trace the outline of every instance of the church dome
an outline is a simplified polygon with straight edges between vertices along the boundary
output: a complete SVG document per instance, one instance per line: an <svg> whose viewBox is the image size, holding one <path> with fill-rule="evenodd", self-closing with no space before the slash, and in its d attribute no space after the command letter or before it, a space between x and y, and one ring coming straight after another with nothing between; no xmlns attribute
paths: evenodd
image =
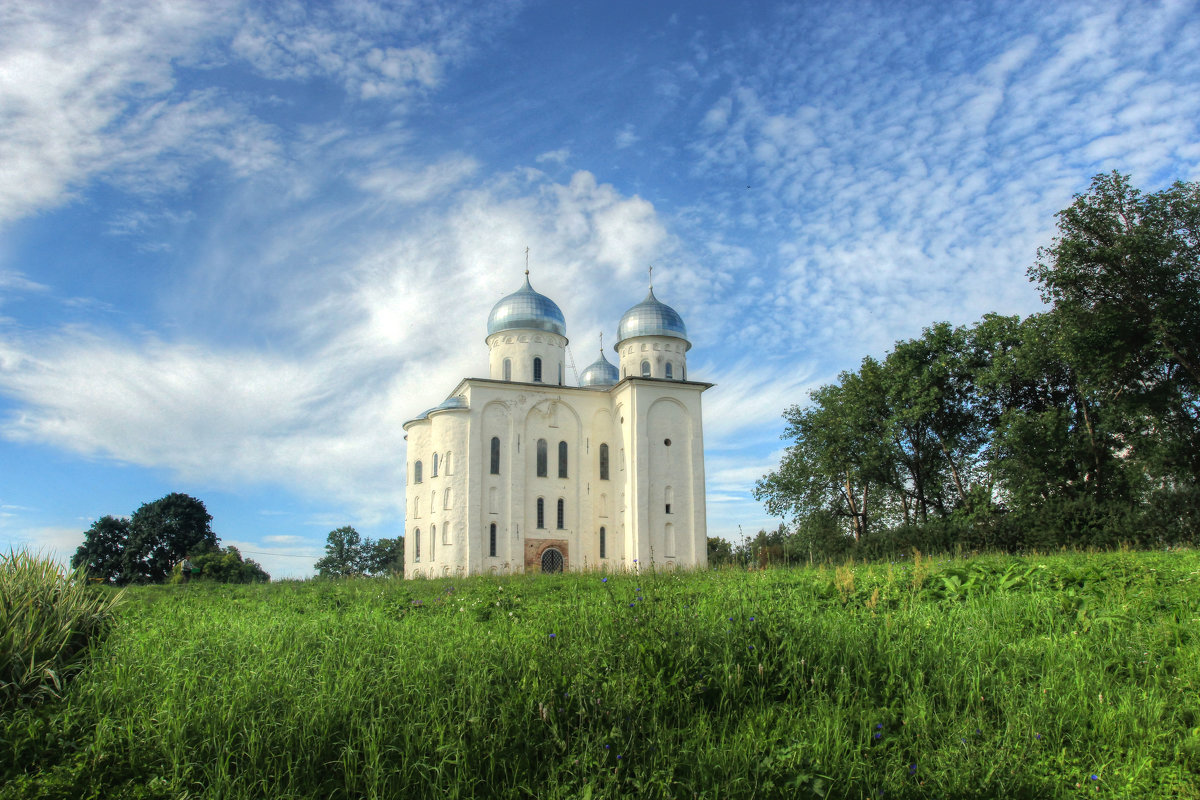
<svg viewBox="0 0 1200 800"><path fill-rule="evenodd" d="M643 336L662 336L682 339L690 347L685 326L679 314L671 307L658 301L651 289L643 301L629 309L622 317L618 329L618 341L614 349L618 350L625 340Z"/></svg>
<svg viewBox="0 0 1200 800"><path fill-rule="evenodd" d="M582 387L608 387L617 383L619 379L619 372L616 366L607 361L602 350L598 359L582 371L578 383Z"/></svg>
<svg viewBox="0 0 1200 800"><path fill-rule="evenodd" d="M527 274L523 286L517 291L501 299L493 308L488 318L487 335L507 330L528 329L547 331L566 337L565 319L559 307L550 299L532 289Z"/></svg>

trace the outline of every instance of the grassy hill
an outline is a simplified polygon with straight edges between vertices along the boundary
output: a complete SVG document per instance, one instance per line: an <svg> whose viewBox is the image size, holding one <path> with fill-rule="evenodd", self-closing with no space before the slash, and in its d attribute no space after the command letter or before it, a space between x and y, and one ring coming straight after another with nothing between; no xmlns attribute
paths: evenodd
<svg viewBox="0 0 1200 800"><path fill-rule="evenodd" d="M57 797L431 797L897 798L1004 797L1200 798L1200 552L1181 551L981 558L778 571L604 576L599 574L421 581L371 580L229 587L199 584L129 589L112 631L61 700L7 713L2 719L0 798Z"/></svg>

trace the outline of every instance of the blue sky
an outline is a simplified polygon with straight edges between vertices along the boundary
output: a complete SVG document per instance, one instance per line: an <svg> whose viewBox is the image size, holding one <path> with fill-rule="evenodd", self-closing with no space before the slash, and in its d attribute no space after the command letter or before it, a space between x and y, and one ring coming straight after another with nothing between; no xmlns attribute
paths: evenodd
<svg viewBox="0 0 1200 800"><path fill-rule="evenodd" d="M1200 10L1195 2L802 3L454 2L23 2L0 0L0 548L28 546L68 559L92 521L179 490L204 499L223 543L241 546L277 577L308 574L329 530L348 523L374 538L403 531L404 420L441 401L462 377L486 375L485 323L491 304L520 285L528 245L534 286L561 305L578 368L594 359L601 331L611 344L621 313L644 297L647 265L654 264L656 295L682 313L693 342L688 376L718 384L704 395L709 533L731 537L774 524L749 494L755 480L779 460L782 410L843 370L940 320L968 324L988 312L1031 313L1040 303L1024 272L1053 234L1054 215L1099 172L1120 169L1146 190L1200 177Z"/></svg>

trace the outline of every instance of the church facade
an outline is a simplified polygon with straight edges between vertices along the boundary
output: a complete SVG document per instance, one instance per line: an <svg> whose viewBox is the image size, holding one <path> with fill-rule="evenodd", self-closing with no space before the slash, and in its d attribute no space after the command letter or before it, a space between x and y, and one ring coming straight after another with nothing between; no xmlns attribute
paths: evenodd
<svg viewBox="0 0 1200 800"><path fill-rule="evenodd" d="M687 380L687 354L691 346L681 317L652 293L625 313L618 326L615 366L603 354L579 375L578 386L566 386L566 324L558 305L532 288L527 275L523 287L500 300L489 314L486 343L490 354L490 377L462 379L444 402L404 424L407 443L405 577L575 570L675 569L706 566L707 546L701 394L712 385Z"/></svg>

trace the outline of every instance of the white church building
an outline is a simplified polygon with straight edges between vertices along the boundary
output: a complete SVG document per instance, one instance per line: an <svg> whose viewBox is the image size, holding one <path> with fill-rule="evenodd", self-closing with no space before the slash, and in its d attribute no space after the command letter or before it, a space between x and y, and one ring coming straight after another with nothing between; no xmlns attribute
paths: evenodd
<svg viewBox="0 0 1200 800"><path fill-rule="evenodd" d="M578 386L566 386L567 343L565 319L557 304L531 287L527 270L524 285L495 304L486 323L491 377L462 379L444 402L404 424L407 442L405 577L573 570L625 570L700 567L707 565L704 466L701 395L711 384L688 380L686 355L691 346L680 314L650 294L621 317L616 344L617 367L602 354L579 375Z"/></svg>

